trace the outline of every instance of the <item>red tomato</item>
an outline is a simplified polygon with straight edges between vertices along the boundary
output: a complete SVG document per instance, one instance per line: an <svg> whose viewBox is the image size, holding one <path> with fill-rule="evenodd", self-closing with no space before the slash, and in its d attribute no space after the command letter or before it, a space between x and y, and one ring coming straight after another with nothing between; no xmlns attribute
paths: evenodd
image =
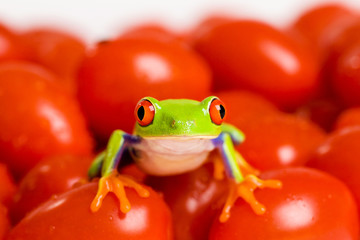
<svg viewBox="0 0 360 240"><path fill-rule="evenodd" d="M175 239L188 240L197 240L208 239L208 233L213 219L218 209L222 209L224 202L223 195L226 194L227 188L226 181L216 181L213 176L213 168L207 165L191 172L175 176L163 177L149 177L146 179L146 183L164 194L164 199L172 210L175 236Z"/></svg>
<svg viewBox="0 0 360 240"><path fill-rule="evenodd" d="M322 59L323 60L327 55L329 51L329 47L333 44L336 38L347 26L355 21L358 16L358 14L348 9L341 5L335 4L327 4L325 5L318 6L306 12L294 23L292 27L292 31L298 32L304 36L313 46L313 50L317 51Z"/></svg>
<svg viewBox="0 0 360 240"><path fill-rule="evenodd" d="M206 64L197 54L179 44L169 43L147 39L120 39L116 41L99 44L96 50L90 53L82 65L79 77L79 98L83 108L93 128L100 137L107 138L114 129L121 129L128 132L132 131L135 120L133 116L133 112L137 102L145 96L151 96L159 99L170 98L187 98L200 100L209 95L211 81L210 72Z"/></svg>
<svg viewBox="0 0 360 240"><path fill-rule="evenodd" d="M357 43L348 48L340 55L338 60L335 71L332 81L334 91L336 92L338 96L346 105L351 106L360 106L360 38Z"/></svg>
<svg viewBox="0 0 360 240"><path fill-rule="evenodd" d="M309 166L328 172L344 182L354 194L358 206L360 206L360 181L359 177L360 167L360 151L359 147L360 137L360 127L354 127L352 128L347 128L335 132L327 138L327 139L318 149L313 158L309 163Z"/></svg>
<svg viewBox="0 0 360 240"><path fill-rule="evenodd" d="M264 116L263 118L251 120L252 121L242 125L240 129L244 132L246 137L244 142L240 145L236 147L237 149L251 165L260 170L266 170L294 166L300 166L305 164L319 145L323 142L325 135L323 131L314 124L305 120L297 118L291 115L280 114L278 115ZM236 122L232 123L237 126Z"/></svg>
<svg viewBox="0 0 360 240"><path fill-rule="evenodd" d="M42 65L51 70L62 78L62 83L71 93L75 93L76 85L75 77L81 62L85 56L85 44L78 38L70 34L52 29L40 29L31 30L23 34L21 37L23 43L26 48L26 53L27 59Z"/></svg>
<svg viewBox="0 0 360 240"><path fill-rule="evenodd" d="M287 36L279 31L265 24L252 21L235 21L227 24L223 24L214 28L202 36L195 44L195 48L208 62L214 72L215 78L215 87L218 89L244 89L252 90L263 95L274 102L280 107L285 108L293 108L302 104L315 94L317 90L319 82L317 77L319 70L317 63L311 53Z"/></svg>
<svg viewBox="0 0 360 240"><path fill-rule="evenodd" d="M6 165L2 163L0 163L0 182L1 180L0 189L0 203L6 205L4 206L8 206L12 200L14 194L15 194L17 187L15 184L13 179Z"/></svg>
<svg viewBox="0 0 360 240"><path fill-rule="evenodd" d="M18 36L14 33L4 26L0 24L0 61L2 61L12 59L20 59L22 56L22 50L21 45L20 45Z"/></svg>
<svg viewBox="0 0 360 240"><path fill-rule="evenodd" d="M172 228L170 211L159 195L150 189L150 195L147 199L139 197L134 190L125 190L131 205L131 210L125 215L119 211L119 203L113 194L109 194L105 199L99 211L94 213L90 212L90 205L97 191L98 183L90 183L67 192L43 204L28 215L10 232L8 240L13 240L18 239L25 240L29 239L34 240L41 239L54 240L101 239L153 240L168 240L172 239Z"/></svg>
<svg viewBox="0 0 360 240"><path fill-rule="evenodd" d="M295 111L295 115L306 120L310 120L318 125L324 129L324 130L329 131L333 128L333 125L339 115L343 109L343 106L339 102L332 98L320 98L311 101L308 103L300 107Z"/></svg>
<svg viewBox="0 0 360 240"><path fill-rule="evenodd" d="M338 118L334 126L334 129L338 130L353 126L360 126L360 108L350 108L341 113L341 114Z"/></svg>
<svg viewBox="0 0 360 240"><path fill-rule="evenodd" d="M196 41L204 35L211 31L216 27L225 24L232 22L236 20L236 19L237 18L226 15L216 14L215 15L211 15L207 17L198 23L189 33L187 37L187 41L192 45L196 43Z"/></svg>
<svg viewBox="0 0 360 240"><path fill-rule="evenodd" d="M8 212L7 208L0 203L0 240L4 240L6 235L10 229L10 222L8 218Z"/></svg>
<svg viewBox="0 0 360 240"><path fill-rule="evenodd" d="M121 171L118 171L122 174L131 176L134 179L138 182L144 182L147 176L143 171L138 168L136 164L133 163L126 166L119 170Z"/></svg>
<svg viewBox="0 0 360 240"><path fill-rule="evenodd" d="M0 124L0 161L5 162L17 175L21 175L25 173L43 158L52 155L65 153L82 154L87 154L91 153L92 147L92 140L86 128L85 121L81 113L77 102L68 95L64 94L63 90L58 89L56 84L52 83L46 71L39 67L34 67L25 63L17 63L5 64L0 65L0 107L1 111Z"/></svg>
<svg viewBox="0 0 360 240"><path fill-rule="evenodd" d="M170 30L159 24L153 23L147 23L149 24L144 24L135 26L128 29L124 32L122 33L118 39L129 38L150 39L161 41L169 42L173 42L176 44L182 43L180 37L174 32Z"/></svg>
<svg viewBox="0 0 360 240"><path fill-rule="evenodd" d="M311 169L301 168L289 168L287 169L273 171L262 174L260 178L267 179L278 179L282 181L284 187L280 190L266 189L258 190L255 194L257 199L266 206L266 211L264 215L256 215L252 210L249 205L242 200L237 200L231 211L231 216L227 222L221 224L216 217L210 233L210 240L215 240L219 239L224 240L252 240L256 239L277 240L283 239L290 240L358 240L358 217L356 208L356 204L348 188L341 182L335 178L325 173Z"/></svg>
<svg viewBox="0 0 360 240"><path fill-rule="evenodd" d="M21 181L19 185L19 189L14 199L10 212L12 220L15 223L19 221L29 212L41 203L46 201L55 194L59 194L67 191L73 188L76 183L87 180L87 172L93 159L89 157L82 157L71 155L59 155L61 156L50 157L42 161L29 171Z"/></svg>
<svg viewBox="0 0 360 240"><path fill-rule="evenodd" d="M266 116L278 114L280 113L274 105L270 102L258 94L246 91L234 90L232 91L228 91L218 92L214 94L218 97L225 103L226 109L226 122L236 124L240 128L245 125L254 120Z"/></svg>

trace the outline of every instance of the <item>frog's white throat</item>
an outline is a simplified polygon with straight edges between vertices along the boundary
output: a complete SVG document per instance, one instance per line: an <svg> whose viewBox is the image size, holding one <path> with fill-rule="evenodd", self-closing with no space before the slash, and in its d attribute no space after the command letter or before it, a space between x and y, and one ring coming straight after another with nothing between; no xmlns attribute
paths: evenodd
<svg viewBox="0 0 360 240"><path fill-rule="evenodd" d="M173 137L169 138L144 138L138 143L132 146L131 153L138 166L144 171L149 174L162 176L179 174L196 169L204 163L207 159L208 155L215 147L209 137Z"/></svg>

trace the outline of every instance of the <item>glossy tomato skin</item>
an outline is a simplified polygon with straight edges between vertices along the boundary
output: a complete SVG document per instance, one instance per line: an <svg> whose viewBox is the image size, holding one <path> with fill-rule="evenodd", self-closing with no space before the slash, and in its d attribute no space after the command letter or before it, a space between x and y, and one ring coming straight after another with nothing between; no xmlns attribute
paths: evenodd
<svg viewBox="0 0 360 240"><path fill-rule="evenodd" d="M353 193L357 203L360 207L360 181L358 175L360 168L359 160L360 156L360 150L358 144L360 140L360 126L350 127L338 130L331 134L323 144L318 149L311 160L308 164L309 166L328 172L344 182Z"/></svg>
<svg viewBox="0 0 360 240"><path fill-rule="evenodd" d="M359 107L357 108L351 108L347 109L341 113L334 125L334 129L337 130L343 129L349 127L356 126L360 126L360 109Z"/></svg>
<svg viewBox="0 0 360 240"><path fill-rule="evenodd" d="M0 66L0 90L2 93L0 96L0 107L1 111L0 126L0 158L2 162L6 163L17 176L21 176L45 157L52 155L65 153L84 154L89 154L92 149L92 139L86 128L85 120L75 99L69 96L52 81L46 71L39 67L29 66L25 63L5 63Z"/></svg>
<svg viewBox="0 0 360 240"><path fill-rule="evenodd" d="M6 206L10 206L9 205L12 201L12 199L17 189L17 187L11 174L6 165L2 163L0 163L0 177L1 181L0 188L0 203Z"/></svg>
<svg viewBox="0 0 360 240"><path fill-rule="evenodd" d="M249 91L239 90L233 90L231 91L225 91L215 92L214 95L218 97L225 103L226 109L226 122L234 124L241 129L244 126L255 119L262 118L265 116L275 115L280 113L274 104L264 98L260 95Z"/></svg>
<svg viewBox="0 0 360 240"><path fill-rule="evenodd" d="M99 136L105 138L109 136L114 129L121 129L128 132L132 132L135 121L133 112L137 102L145 96L151 96L160 100L170 98L188 98L201 100L209 95L211 80L210 71L204 61L194 52L179 44L169 43L152 39L129 39L125 38L110 42L99 44L95 50L89 54L83 63L79 75L79 90L78 95L84 111L90 121L92 127Z"/></svg>
<svg viewBox="0 0 360 240"><path fill-rule="evenodd" d="M23 49L20 43L19 38L18 36L5 26L1 24L0 25L0 40L1 44L0 49L0 61L9 60L19 59L23 58Z"/></svg>
<svg viewBox="0 0 360 240"><path fill-rule="evenodd" d="M74 77L81 62L85 55L85 43L77 37L69 33L54 29L40 28L36 28L28 31L22 34L21 37L23 43L26 48L27 59L28 59L42 65L51 70L58 75L62 77Z"/></svg>
<svg viewBox="0 0 360 240"><path fill-rule="evenodd" d="M336 42L336 38L340 35L345 28L353 23L359 17L358 14L343 6L338 4L324 4L326 5L321 5L307 11L297 19L295 23L292 25L291 30L299 33L313 46L313 50L317 52L321 60L319 61L324 61L329 53L329 48Z"/></svg>
<svg viewBox="0 0 360 240"><path fill-rule="evenodd" d="M240 129L245 133L245 141L236 148L252 166L260 170L267 170L295 166L302 166L308 161L318 146L322 143L325 138L325 134L324 131L314 124L308 121L286 114L279 114L275 115L269 115L262 118L252 120L251 122L243 123ZM234 120L233 125L238 126Z"/></svg>
<svg viewBox="0 0 360 240"><path fill-rule="evenodd" d="M221 209L225 201L224 197L228 189L226 180L218 181L214 179L213 172L213 168L210 163L196 170L180 175L165 177L153 177L149 176L145 181L149 185L164 195L164 199L172 211L174 230L175 239L182 240L203 240L208 239L209 230L213 219L219 209Z"/></svg>
<svg viewBox="0 0 360 240"><path fill-rule="evenodd" d="M87 172L91 163L94 158L72 155L58 155L60 156L55 156L45 159L39 163L26 174L19 184L19 189L14 198L10 214L13 223L17 223L29 212L38 206L43 202L47 201L51 196L65 192L71 189L76 185L87 181Z"/></svg>
<svg viewBox="0 0 360 240"><path fill-rule="evenodd" d="M210 233L210 240L235 240L239 239L244 240L264 239L271 240L327 240L331 239L338 240L354 240L358 239L358 217L356 208L356 204L349 190L342 182L331 176L320 171L304 168L288 168L263 173L260 178L267 179L278 179L282 181L283 185L281 190L267 189L257 190L255 193L257 199L266 206L266 211L264 215L256 215L246 203L242 200L238 200L231 211L231 215L228 221L224 223L220 223L218 219L215 219Z"/></svg>
<svg viewBox="0 0 360 240"><path fill-rule="evenodd" d="M109 194L105 199L99 211L94 213L90 211L90 204L96 194L98 185L97 183L89 183L65 193L43 204L28 215L10 232L8 239L11 240L20 239L24 240L28 239L35 240L39 239L58 240L69 239L67 240L84 239L112 239L145 240L172 240L172 228L170 211L159 195L150 189L150 194L149 198L142 198L138 196L134 190L126 190L128 198L131 203L131 210L125 215L119 211L119 203L113 194Z"/></svg>
<svg viewBox="0 0 360 240"><path fill-rule="evenodd" d="M360 38L357 43L352 45L348 48L340 55L335 68L335 72L332 81L333 89L339 98L345 105L350 106L360 106Z"/></svg>
<svg viewBox="0 0 360 240"><path fill-rule="evenodd" d="M252 21L241 21L239 20L218 26L205 34L195 43L195 48L207 61L211 67L214 73L216 89L247 89L261 94L275 103L282 108L293 108L302 104L315 94L319 85L318 76L319 69L318 64L310 52L299 44L283 33L263 23Z"/></svg>

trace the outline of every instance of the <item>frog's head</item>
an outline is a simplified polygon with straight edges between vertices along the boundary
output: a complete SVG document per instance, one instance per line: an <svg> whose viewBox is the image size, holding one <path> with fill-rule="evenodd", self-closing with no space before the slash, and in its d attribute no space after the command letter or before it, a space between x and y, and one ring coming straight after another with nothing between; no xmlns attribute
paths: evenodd
<svg viewBox="0 0 360 240"><path fill-rule="evenodd" d="M200 102L194 100L180 99L171 99L159 101L151 97L146 97L140 100L135 109L135 116L137 120L134 133L142 137L193 137L216 138L221 132L221 125L225 116L225 109L224 105L218 97L211 96Z"/></svg>

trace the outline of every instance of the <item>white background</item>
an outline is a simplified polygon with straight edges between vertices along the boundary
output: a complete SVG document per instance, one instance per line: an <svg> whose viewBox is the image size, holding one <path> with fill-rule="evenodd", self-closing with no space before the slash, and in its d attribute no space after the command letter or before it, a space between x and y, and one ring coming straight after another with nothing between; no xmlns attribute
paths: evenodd
<svg viewBox="0 0 360 240"><path fill-rule="evenodd" d="M85 1L81 0L0 0L0 21L17 29L21 30L40 25L43 26L55 26L75 32L89 42L96 41L100 39L111 37L118 34L122 30L128 26L147 21L156 21L160 22L166 26L179 30L185 30L192 26L209 13L218 12L243 17L263 20L269 23L280 27L284 27L290 24L301 12L310 7L322 3L330 2L323 0L216 0L184 0L180 1L164 0L89 0ZM341 0L337 1L331 1L340 3L352 8L360 9L360 0Z"/></svg>

